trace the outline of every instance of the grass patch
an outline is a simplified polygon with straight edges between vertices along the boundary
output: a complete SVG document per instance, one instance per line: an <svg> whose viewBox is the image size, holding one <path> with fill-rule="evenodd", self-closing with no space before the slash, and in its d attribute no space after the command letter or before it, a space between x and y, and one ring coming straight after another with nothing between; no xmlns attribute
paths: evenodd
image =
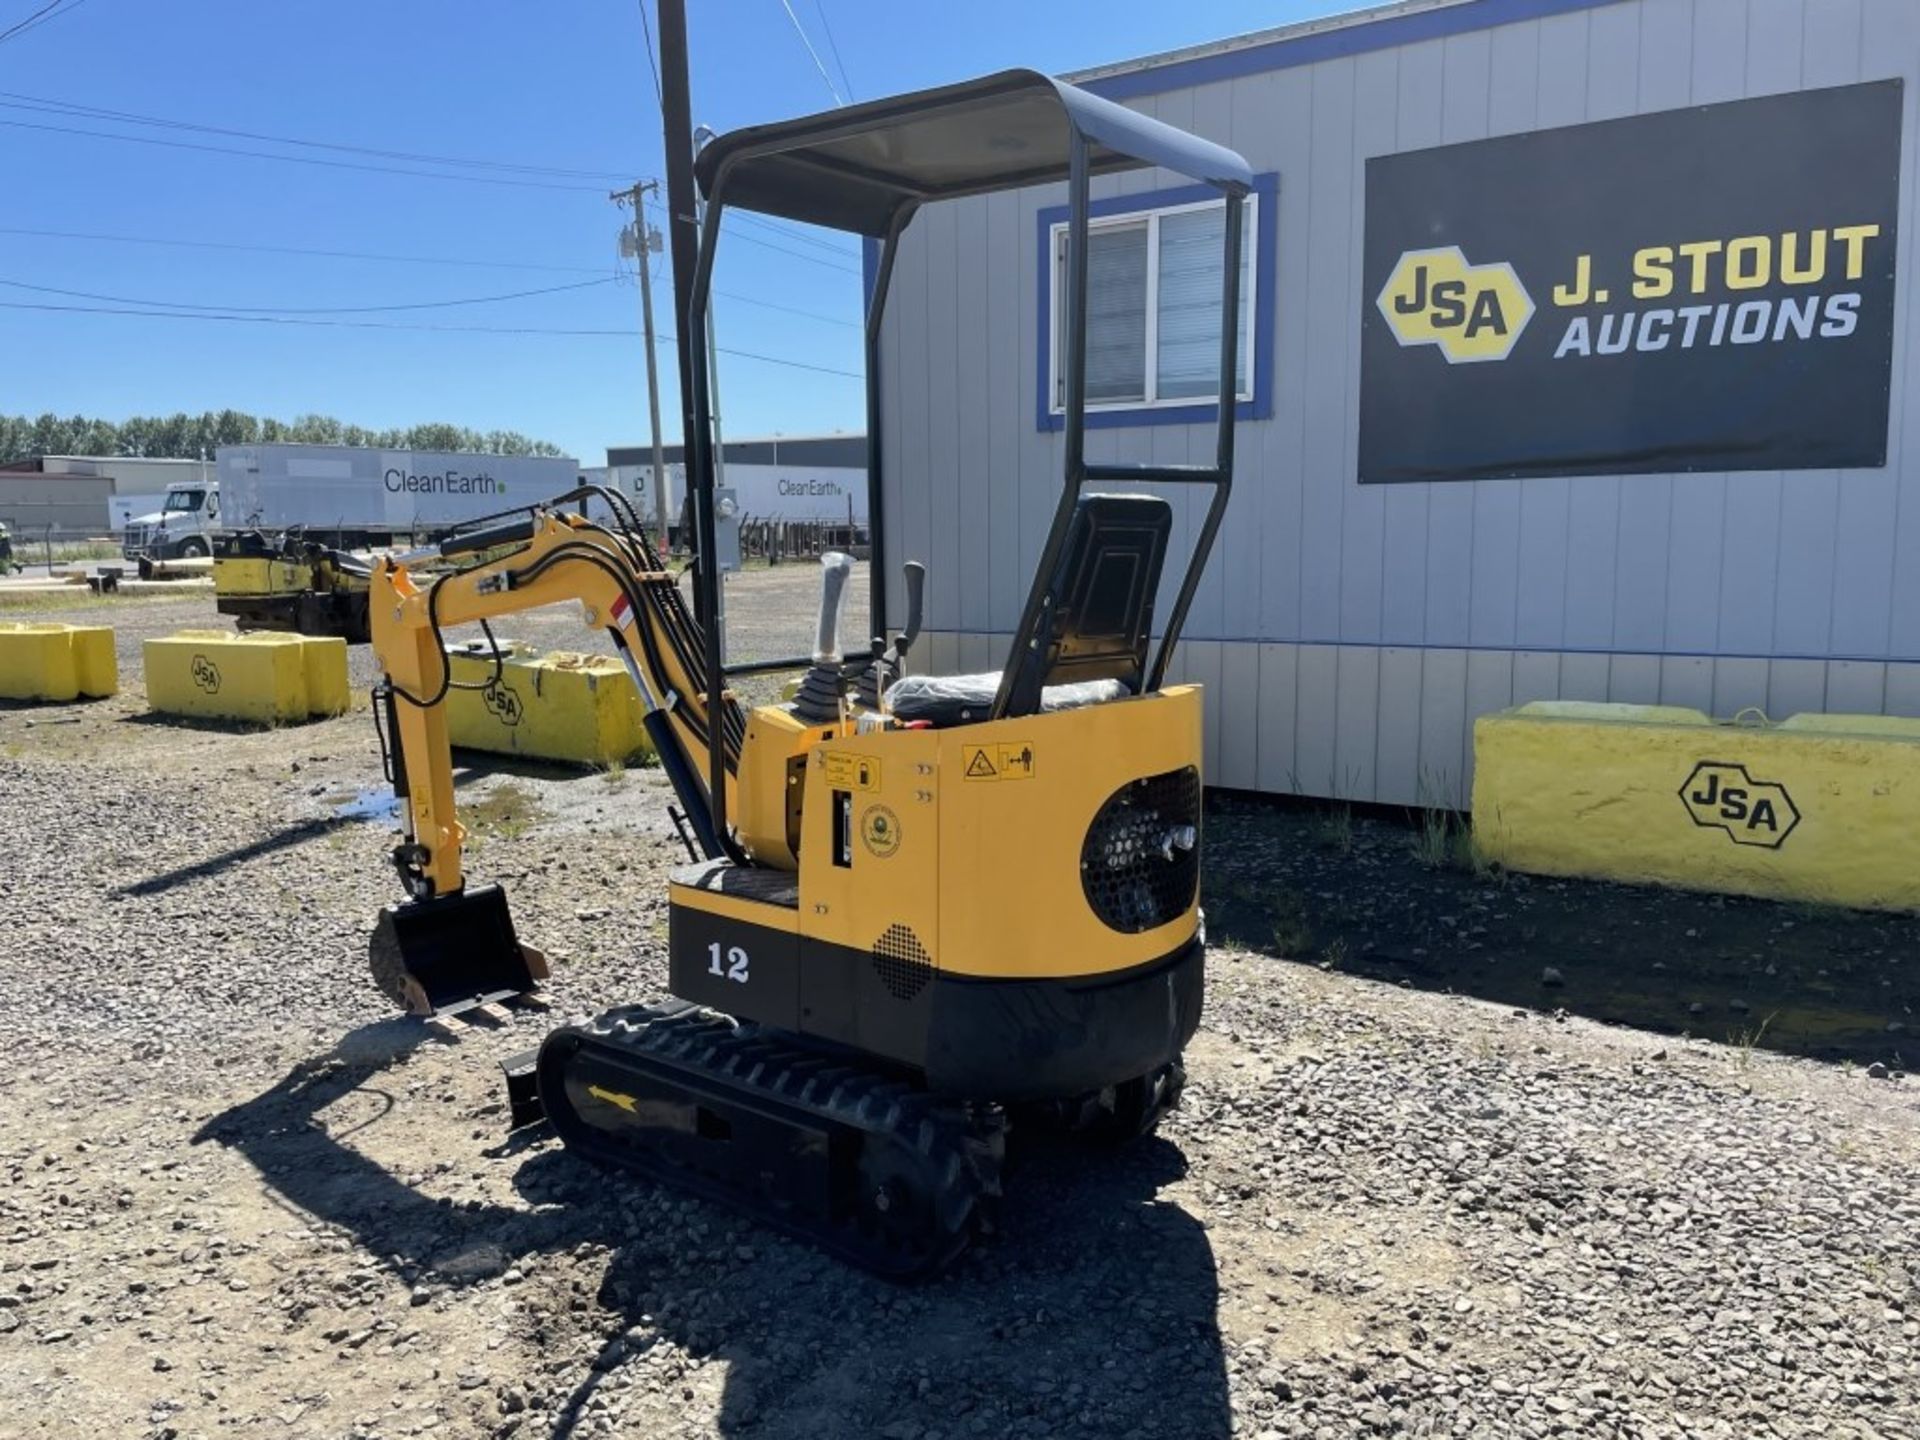
<svg viewBox="0 0 1920 1440"><path fill-rule="evenodd" d="M30 533L15 531L12 537L15 562L31 565L50 563L57 565L65 563L124 559L120 542L110 537L55 540L50 544Z"/></svg>
<svg viewBox="0 0 1920 1440"><path fill-rule="evenodd" d="M1423 774L1418 787L1418 828L1411 841L1413 853L1421 865L1430 870L1453 868L1472 872L1478 878L1486 879L1495 876L1494 867L1482 855L1475 843L1468 817L1448 800L1444 775L1437 784Z"/></svg>
<svg viewBox="0 0 1920 1440"><path fill-rule="evenodd" d="M1285 889L1263 899L1270 916L1273 949L1281 956L1291 958L1301 957L1311 952L1313 945L1313 933L1308 917L1304 896L1296 890Z"/></svg>
<svg viewBox="0 0 1920 1440"><path fill-rule="evenodd" d="M1351 853L1354 842L1354 825L1351 806L1348 802L1340 801L1329 806L1318 826L1318 838L1321 845L1337 854L1344 855Z"/></svg>
<svg viewBox="0 0 1920 1440"><path fill-rule="evenodd" d="M1459 832L1459 818L1456 812L1443 806L1421 809L1418 829L1410 842L1416 859L1429 870L1444 869L1454 862Z"/></svg>
<svg viewBox="0 0 1920 1440"><path fill-rule="evenodd" d="M1746 1026L1729 1036L1729 1043L1737 1049L1736 1065L1743 1072L1750 1067L1754 1050L1758 1046L1777 1015L1778 1011L1770 1013L1759 1022L1758 1026Z"/></svg>
<svg viewBox="0 0 1920 1440"><path fill-rule="evenodd" d="M12 593L0 588L0 616L79 610L86 611L200 598L204 599L209 593L203 589L175 594L147 590L98 595L84 585L73 585L61 591L38 591Z"/></svg>
<svg viewBox="0 0 1920 1440"><path fill-rule="evenodd" d="M542 816L536 798L512 779L497 782L482 796L462 804L461 812L471 840L490 838L513 840L527 833Z"/></svg>

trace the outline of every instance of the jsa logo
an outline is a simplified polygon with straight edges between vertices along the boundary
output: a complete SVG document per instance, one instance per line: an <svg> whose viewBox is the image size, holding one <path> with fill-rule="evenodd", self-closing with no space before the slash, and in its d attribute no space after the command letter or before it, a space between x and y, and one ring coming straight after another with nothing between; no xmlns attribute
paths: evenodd
<svg viewBox="0 0 1920 1440"><path fill-rule="evenodd" d="M522 699L516 690L510 686L496 682L486 684L481 693L484 706L502 724L509 727L515 727L520 723L524 710Z"/></svg>
<svg viewBox="0 0 1920 1440"><path fill-rule="evenodd" d="M1679 793L1694 823L1704 828L1720 828L1737 844L1778 850L1801 818L1784 785L1754 779L1742 764L1704 761L1697 764Z"/></svg>
<svg viewBox="0 0 1920 1440"><path fill-rule="evenodd" d="M1509 263L1470 264L1458 246L1404 252L1395 265L1375 303L1402 346L1437 345L1449 364L1505 360L1534 313L1534 303Z"/></svg>

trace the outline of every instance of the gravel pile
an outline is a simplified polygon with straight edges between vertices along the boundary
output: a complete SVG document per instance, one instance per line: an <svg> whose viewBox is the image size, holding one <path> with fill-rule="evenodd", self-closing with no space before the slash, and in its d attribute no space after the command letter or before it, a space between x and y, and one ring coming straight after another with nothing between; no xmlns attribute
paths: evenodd
<svg viewBox="0 0 1920 1440"><path fill-rule="evenodd" d="M379 761L364 717L252 734L147 725L132 706L0 710L0 983L0 1175L0 1437L467 1436L829 1437L1626 1436L1916 1436L1920 1426L1920 1087L1900 1077L1397 987L1221 945L1185 1102L1156 1139L1119 1155L1031 1145L1019 1151L996 1233L939 1283L904 1290L871 1280L692 1198L607 1178L538 1134L507 1139L494 1061L535 1042L552 1020L528 1014L450 1045L390 1017L364 978L364 937L378 906L395 898L383 825L334 818L333 802L373 782ZM474 770L461 795L480 820L473 873L506 883L522 933L559 957L551 992L560 1014L659 995L664 979L662 783L657 774Z"/></svg>

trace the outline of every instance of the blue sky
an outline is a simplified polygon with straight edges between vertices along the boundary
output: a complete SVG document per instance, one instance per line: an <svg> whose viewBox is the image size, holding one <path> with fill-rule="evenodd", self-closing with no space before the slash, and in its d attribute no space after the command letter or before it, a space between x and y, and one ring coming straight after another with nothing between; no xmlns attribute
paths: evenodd
<svg viewBox="0 0 1920 1440"><path fill-rule="evenodd" d="M661 174L660 128L636 0L57 0L58 8L0 46L0 412L124 415L229 408L287 417L314 410L374 428L433 420L536 434L595 464L609 443L638 443L647 431L637 289L615 261L619 214L605 195L619 181ZM1021 64L1058 73L1356 7L1353 0L1209 0L1204 6L1152 0L980 0L964 5L901 0L790 0L836 86L862 100ZM860 372L858 254L851 238L744 225L721 255L720 344L823 368L819 371L733 358L721 375L728 434L807 433L861 426L862 394ZM695 120L721 130L831 107L833 99L779 0L690 0ZM343 167L447 171L446 167L81 114L75 106L271 136L541 169L456 171L517 185ZM190 307L358 324L253 323L80 311ZM340 307L411 306L573 286L496 303L316 315ZM49 0L0 0L0 32L35 15ZM394 325L632 332L572 335L387 328ZM670 347L661 378L666 431L678 432ZM672 323L664 269L655 290L662 329ZM347 251L408 260L286 254L285 249ZM277 159L232 155L194 146L266 152Z"/></svg>

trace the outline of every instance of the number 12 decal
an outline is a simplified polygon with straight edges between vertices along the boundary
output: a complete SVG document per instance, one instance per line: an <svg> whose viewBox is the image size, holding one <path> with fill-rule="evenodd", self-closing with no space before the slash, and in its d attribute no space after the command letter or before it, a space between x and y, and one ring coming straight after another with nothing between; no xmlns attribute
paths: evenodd
<svg viewBox="0 0 1920 1440"><path fill-rule="evenodd" d="M749 956L742 946L727 947L723 961L721 943L716 941L709 945L710 964L709 973L714 976L745 984L749 978Z"/></svg>

